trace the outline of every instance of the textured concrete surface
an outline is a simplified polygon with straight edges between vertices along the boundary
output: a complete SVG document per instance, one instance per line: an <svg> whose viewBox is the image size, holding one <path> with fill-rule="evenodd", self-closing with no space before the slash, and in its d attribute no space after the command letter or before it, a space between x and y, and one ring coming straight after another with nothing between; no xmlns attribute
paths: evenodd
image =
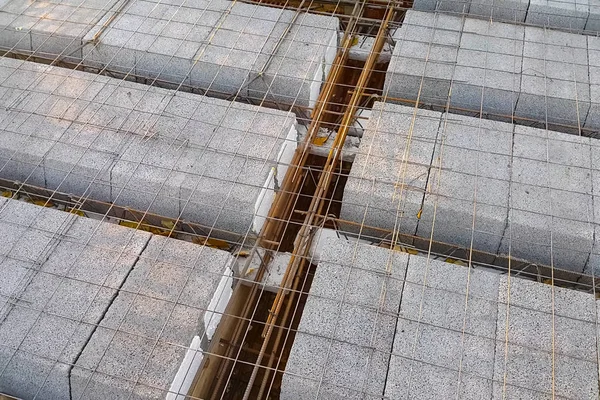
<svg viewBox="0 0 600 400"><path fill-rule="evenodd" d="M279 181L284 175L296 145L295 115L290 113L164 89L68 70L9 59L0 59L0 75L6 77L0 85L2 93L0 116L0 173L3 177L78 195L175 218L179 217L211 227L244 235L248 232L258 232L263 224Z"/></svg>
<svg viewBox="0 0 600 400"><path fill-rule="evenodd" d="M24 0L12 0L0 9L0 47L52 59L59 58L93 68L104 68L125 75L136 75L142 81L158 80L165 85L191 87L225 97L237 95L242 98L254 98L258 101L276 101L282 104L312 107L336 53L338 18L303 13L296 17L293 11L221 0L215 0L189 3L178 1L114 0L106 2L93 0L62 2L41 7Z"/></svg>
<svg viewBox="0 0 600 400"><path fill-rule="evenodd" d="M422 398L443 398L454 397L456 392L460 393L460 398L479 399L491 398L494 369L494 344L496 337L497 296L499 283L499 275L475 270L422 257L410 256L389 368L385 394L389 399Z"/></svg>
<svg viewBox="0 0 600 400"><path fill-rule="evenodd" d="M526 23L540 26L578 31L598 32L600 24L600 3L596 0L557 0L436 0L415 0L413 8L417 10L467 14L497 21L519 23Z"/></svg>
<svg viewBox="0 0 600 400"><path fill-rule="evenodd" d="M600 332L596 326L597 305L593 295L540 283L483 269L465 267L418 255L410 255L323 235L324 261L319 263L287 365L282 388L282 399L339 399L343 398L436 399L457 397L467 399L534 398L552 398L553 386L557 398L594 399L598 392L598 362L596 354L596 340ZM398 276L398 286L389 291L377 307L393 326L386 328L382 318L374 322L362 314L345 312L344 302L367 306L375 296L371 279L365 279L364 274L390 266L390 261L402 260L389 274L378 276L379 282ZM360 393L365 368L370 368L372 378L385 371L384 391L378 384L373 392ZM353 351L355 344L370 341L372 351L382 349L381 363L373 367L367 352ZM372 330L379 326L381 332L372 336Z"/></svg>
<svg viewBox="0 0 600 400"><path fill-rule="evenodd" d="M507 277L501 278L498 302L498 339L496 343L494 377L495 382L494 396L548 398L554 395L561 398L593 399L598 395L598 365L596 340L596 304L593 296L588 294L513 278L509 287Z"/></svg>
<svg viewBox="0 0 600 400"><path fill-rule="evenodd" d="M436 104L445 104L448 97L461 38L460 34L464 21L462 17L432 13L409 11L406 14L402 27L395 32L394 37L396 43L386 75L384 91L390 97L401 99L416 99L417 94L421 102Z"/></svg>
<svg viewBox="0 0 600 400"><path fill-rule="evenodd" d="M218 323L222 311L216 306L224 292L217 290L232 262L232 256L225 252L173 239L169 239L56 210L41 207L14 200L5 201L0 201L0 263L3 273L0 279L0 391L23 398L129 398L164 398L176 376L192 339L197 336L201 338L200 350L204 350L212 334L209 327Z"/></svg>
<svg viewBox="0 0 600 400"><path fill-rule="evenodd" d="M0 253L3 275L0 284L2 292L0 334L2 345L0 349L0 391L23 398L68 398L70 365L75 362L91 333L129 272L149 238L149 234L79 217L62 211L47 209L11 199L0 211L0 228L3 238Z"/></svg>
<svg viewBox="0 0 600 400"><path fill-rule="evenodd" d="M204 343L203 351L207 344L206 329L204 317L225 269L231 264L232 256L224 252L172 239L154 236L149 242L98 327L91 336L71 372L71 394L76 398L100 399L105 398L125 398L133 391L133 398L165 398L193 337L198 335Z"/></svg>
<svg viewBox="0 0 600 400"><path fill-rule="evenodd" d="M563 125L576 126L583 126L590 107L590 83L588 73L587 36L532 27L525 27L520 93L514 115L541 121L547 120Z"/></svg>
<svg viewBox="0 0 600 400"><path fill-rule="evenodd" d="M341 213L342 219L353 221L360 224L344 226L344 229L366 236L378 236L380 232L370 229L360 229L360 225L383 228L395 227L404 232L415 234L418 221L417 215L421 206L440 123L439 113L423 110L414 110L410 108L387 103L376 103L366 128L345 188Z"/></svg>
<svg viewBox="0 0 600 400"><path fill-rule="evenodd" d="M342 239L328 238L324 241L322 253L288 362L282 385L282 399L304 399L308 398L347 399L379 398L384 388L390 349L394 339L395 319L399 304L408 255L362 244L350 243Z"/></svg>
<svg viewBox="0 0 600 400"><path fill-rule="evenodd" d="M359 225L346 224L343 229L363 235L382 237L387 233L368 228L375 227L421 237L496 254L502 254L573 271L599 274L600 264L594 231L597 227L594 210L598 203L591 189L600 187L597 170L600 166L594 139L471 117L418 110L412 131L410 127L415 109L387 103L376 104L350 173L344 194L341 218ZM413 190L400 191L402 182L408 183ZM410 145L410 156L406 157L403 150Z"/></svg>
<svg viewBox="0 0 600 400"><path fill-rule="evenodd" d="M77 0L46 2L42 5L37 2L21 0L8 0L0 3L0 47L4 50L12 50L29 54L33 53L39 56L53 59L57 57L69 62L79 62L82 57L82 39L101 19L110 17L123 1L119 0Z"/></svg>
<svg viewBox="0 0 600 400"><path fill-rule="evenodd" d="M579 126L594 130L600 129L593 112L598 104L594 87L599 80L595 65L597 43L583 35L534 27L449 15L408 11L407 23L395 33L396 44L386 79L389 101L416 100L439 107L456 107L455 112L467 110L487 113L486 118L509 121L512 116L530 119L550 125L551 129L579 134ZM423 34L415 35L415 31L445 33L443 50L437 50L438 41Z"/></svg>
<svg viewBox="0 0 600 400"><path fill-rule="evenodd" d="M525 22L531 24L549 27L556 27L577 30L582 30L586 27L586 23L590 14L590 8L587 0L568 1L544 0L530 0Z"/></svg>

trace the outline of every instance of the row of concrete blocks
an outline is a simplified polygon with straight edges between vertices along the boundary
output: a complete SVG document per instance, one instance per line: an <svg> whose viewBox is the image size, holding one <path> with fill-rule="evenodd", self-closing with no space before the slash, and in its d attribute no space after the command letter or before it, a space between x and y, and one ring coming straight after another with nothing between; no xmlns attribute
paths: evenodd
<svg viewBox="0 0 600 400"><path fill-rule="evenodd" d="M376 103L364 134L344 191L341 219L355 222L344 229L366 236L379 237L390 236L392 231L494 254L507 255L533 262L587 274L600 275L600 188L600 143L594 139L506 123L385 103Z"/></svg>
<svg viewBox="0 0 600 400"><path fill-rule="evenodd" d="M403 25L395 34L396 44L386 78L384 94L393 102L419 101L426 104L460 113L481 113L491 119L517 121L524 124L538 123L553 129L578 134L584 129L591 135L600 129L600 38L528 26L495 22L461 16L424 12L408 11Z"/></svg>
<svg viewBox="0 0 600 400"><path fill-rule="evenodd" d="M422 11L432 11L463 14L499 21L518 23L524 23L552 28L564 29L578 31L586 31L593 33L600 31L600 1L596 0L562 0L558 1L538 0L416 0L413 5L414 9Z"/></svg>
<svg viewBox="0 0 600 400"><path fill-rule="evenodd" d="M314 399L473 399L596 399L598 394L598 367L597 344L600 334L596 321L600 308L593 295L462 266L341 239L329 239L324 245L283 378L281 398L287 400Z"/></svg>
<svg viewBox="0 0 600 400"><path fill-rule="evenodd" d="M175 218L180 218L214 228L213 235L223 231L245 235L259 232L273 200L279 179L284 176L297 144L296 119L293 113L269 109L139 84L87 73L5 58L0 58L0 177L9 179Z"/></svg>
<svg viewBox="0 0 600 400"><path fill-rule="evenodd" d="M45 208L19 201L0 198L0 341L0 392L21 398L60 399L162 399L188 393L189 380L181 366L194 339L201 344L197 350L205 349L223 310L215 308L224 292L217 289L228 278L233 258L229 253L174 239L170 239L57 210ZM189 369L192 378L196 370Z"/></svg>
<svg viewBox="0 0 600 400"><path fill-rule="evenodd" d="M317 99L320 86L336 54L338 22L335 18L222 0L207 0L190 2L154 0L111 1L83 0L73 4L51 3L43 7L26 0L9 0L0 10L0 49L50 59L55 59L96 69L105 69L111 72L169 86L205 90L218 96L250 98L258 102L276 102L286 106L312 107Z"/></svg>

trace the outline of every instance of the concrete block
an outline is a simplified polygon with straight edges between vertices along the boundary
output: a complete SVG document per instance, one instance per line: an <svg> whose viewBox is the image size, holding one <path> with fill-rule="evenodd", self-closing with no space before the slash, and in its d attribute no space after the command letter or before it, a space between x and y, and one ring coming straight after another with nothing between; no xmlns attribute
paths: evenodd
<svg viewBox="0 0 600 400"><path fill-rule="evenodd" d="M498 323L498 332L508 332L508 340L498 340L496 346L495 381L507 383L506 393L521 391L528 396L548 396L553 394L569 398L595 398L598 392L596 346L594 337L595 323L595 306L593 297L588 294L518 279L511 279L509 287L507 277L502 277L499 294ZM495 388L496 393L503 393L502 388ZM510 308L507 314L507 303Z"/></svg>
<svg viewBox="0 0 600 400"><path fill-rule="evenodd" d="M508 198L510 174L512 135L507 124L459 116L446 115L442 126L440 144L436 147L428 183L428 190L425 196L417 233L420 236L443 242L458 244L467 248L475 248L494 253L497 251L505 229L508 210Z"/></svg>
<svg viewBox="0 0 600 400"><path fill-rule="evenodd" d="M2 390L20 397L64 398L69 396L69 371L108 306L149 238L149 234L79 217L73 214L37 206L16 200L7 200L0 213L2 236L9 239L3 243L11 249L1 251L12 258L3 258L2 293L8 297L2 302L0 332L3 344L2 359L7 368L3 370Z"/></svg>
<svg viewBox="0 0 600 400"><path fill-rule="evenodd" d="M314 398L375 398L383 392L390 349L394 338L395 322L402 291L404 273L408 259L407 254L357 243L351 243L339 238L328 237L324 239L322 255L311 288L286 369L282 390L282 398L298 398L302 395Z"/></svg>
<svg viewBox="0 0 600 400"><path fill-rule="evenodd" d="M409 11L401 28L397 30L394 36L396 43L389 66L384 87L384 93L393 101L400 99L416 100L418 95L420 101L440 106L445 106L447 100L457 58L463 21L462 17Z"/></svg>
<svg viewBox="0 0 600 400"><path fill-rule="evenodd" d="M530 260L563 269L579 272L583 272L593 244L593 228L587 223L557 218L525 211L521 211L513 209L510 214L507 229L499 250L499 254L510 255L517 258Z"/></svg>
<svg viewBox="0 0 600 400"><path fill-rule="evenodd" d="M522 43L524 31L523 26L513 26L468 18L465 22L458 52L452 94L450 104L458 107L476 111L482 110L500 116L509 116L513 114L518 98L520 86L521 57L523 49Z"/></svg>
<svg viewBox="0 0 600 400"><path fill-rule="evenodd" d="M501 253L508 254L510 245L510 253L514 256L577 271L583 271L594 242L594 227L589 219L592 209L590 158L591 151L589 139L524 127L515 127L514 154L512 164L511 209L507 231L500 249Z"/></svg>
<svg viewBox="0 0 600 400"><path fill-rule="evenodd" d="M526 27L523 54L523 67L520 95L516 111L516 115L559 125L564 128L571 127L577 130L583 120L583 115L587 115L590 105L590 95L586 36L569 33L542 29L534 27Z"/></svg>
<svg viewBox="0 0 600 400"><path fill-rule="evenodd" d="M155 79L176 85L182 84L206 90L215 95L247 97L281 102L282 104L312 107L318 95L318 90L334 58L337 41L337 19L304 13L294 22L292 12L245 4L232 4L225 1L214 1L201 7L184 7L185 14L177 7L138 1L129 6L102 35L100 42L84 47L84 58L97 68L103 66L125 73L131 72L149 79ZM286 33L288 23L293 27ZM158 11L165 7L163 15Z"/></svg>
<svg viewBox="0 0 600 400"><path fill-rule="evenodd" d="M514 1L508 0L472 0L470 6L469 11L471 15L482 17L496 21L501 21L517 23L521 23L525 21L525 19L529 5L529 0L518 0Z"/></svg>
<svg viewBox="0 0 600 400"><path fill-rule="evenodd" d="M432 11L454 13L465 14L469 12L471 1L451 0L447 1L441 0L418 0L413 3L413 9L421 11Z"/></svg>
<svg viewBox="0 0 600 400"><path fill-rule="evenodd" d="M178 371L187 349L194 336L199 336L206 346L209 326L216 321L207 321L207 317L219 320L224 309L214 309L222 293L217 289L232 261L231 255L221 251L154 235L146 247L123 285L122 289L111 304L99 326L94 332L72 371L71 382L73 392L88 398L101 398L107 391L117 398L127 397L132 391L141 398L156 398L168 390ZM123 378L128 381L114 381L115 377ZM141 386L134 389L133 382ZM128 355L132 351L136 351L133 356Z"/></svg>
<svg viewBox="0 0 600 400"><path fill-rule="evenodd" d="M74 123L67 123L62 119L29 115L23 120L18 112L6 115L1 127L8 133L0 139L0 167L6 177L81 196L85 196L174 218L183 217L218 229L245 234L250 231L259 232L272 202L280 180L284 176L296 147L297 137L294 114L189 94L175 92L109 78L90 81L85 73L70 70L68 76L61 75L59 68L46 67L47 72L60 78L45 85L49 97L43 101L54 104L58 98L64 105L79 98L78 88L86 100L79 104L79 111L73 112ZM26 64L2 60L8 71L20 71L19 79L10 81L11 88L35 76ZM38 124L48 124L49 128L39 133Z"/></svg>
<svg viewBox="0 0 600 400"><path fill-rule="evenodd" d="M499 279L498 275L419 256L410 258L399 316L404 319L438 327L449 330L462 332L490 339L494 338L496 326L496 299Z"/></svg>
<svg viewBox="0 0 600 400"><path fill-rule="evenodd" d="M496 299L500 277L492 273L480 271L419 256L411 256L409 263L386 385L385 395L394 398L425 397L429 398L448 397L457 393L466 398L491 398L491 381L494 371L494 343L496 335Z"/></svg>
<svg viewBox="0 0 600 400"><path fill-rule="evenodd" d="M11 0L4 5L0 14L0 28L7 33L0 44L3 48L34 53L37 56L53 59L59 56L69 62L79 62L82 56L81 49L82 39L119 0L112 0L101 5L92 0L87 0L74 4L53 4L43 8L34 6L15 0Z"/></svg>
<svg viewBox="0 0 600 400"><path fill-rule="evenodd" d="M595 238L600 232L599 222L600 210L600 200L598 196L600 185L600 157L597 152L598 149L595 141L591 141L592 168L591 172L592 184L592 194L593 212L587 215L593 215L593 223ZM591 250L590 257L584 271L586 274L596 276L600 275L600 244L595 241Z"/></svg>
<svg viewBox="0 0 600 400"><path fill-rule="evenodd" d="M43 262L59 243L61 237L70 227L74 219L73 216L54 210L44 212L39 208L27 203L7 200L5 204L0 211L0 223L3 229L2 235L3 239L0 248L0 254L20 261L35 263L35 270L39 270L39 263Z"/></svg>
<svg viewBox="0 0 600 400"><path fill-rule="evenodd" d="M383 353L367 346L360 346L298 332L294 341L294 346L286 367L282 385L281 399L325 398L330 399L373 399L380 398L384 386L388 363L389 353Z"/></svg>
<svg viewBox="0 0 600 400"><path fill-rule="evenodd" d="M529 8L527 14L526 23L555 28L562 28L576 30L582 30L586 27L589 11L589 5L587 0L581 1L570 1L538 0L530 0Z"/></svg>
<svg viewBox="0 0 600 400"><path fill-rule="evenodd" d="M491 381L469 373L464 372L460 373L456 370L451 370L393 355L391 357L386 386L385 396L398 399L411 398L445 398L457 396L462 399L475 399L491 398Z"/></svg>
<svg viewBox="0 0 600 400"><path fill-rule="evenodd" d="M423 110L415 110L408 107L381 103L376 105L363 136L361 146L353 164L345 189L344 201L342 205L341 218L362 223L367 226L391 229L396 225L401 231L414 234L418 222L417 215L420 208L436 141L440 122L439 113ZM382 235L381 231L362 230L364 235ZM349 226L344 228L356 232L360 227Z"/></svg>
<svg viewBox="0 0 600 400"><path fill-rule="evenodd" d="M597 117L598 107L598 103L600 103L600 93L599 89L600 81L600 39L589 36L587 41L588 49L589 73L590 91L590 101L591 99L590 111L587 116L585 123L585 128L595 131L600 130L600 122Z"/></svg>
<svg viewBox="0 0 600 400"><path fill-rule="evenodd" d="M50 189L68 193L81 194L100 201L111 202L110 174L117 154L103 151L99 151L84 147L76 144L57 142L48 152L42 162L45 181L42 185ZM98 132L102 134L107 132Z"/></svg>
<svg viewBox="0 0 600 400"><path fill-rule="evenodd" d="M496 386L494 392L499 399L505 396L523 396L527 398L551 398L554 390L556 398L580 398L591 399L596 397L598 389L597 380L597 364L559 355L554 355L554 364L552 354L537 350L509 344L505 354L505 342L498 341L496 351L497 357L495 379L499 380L500 384ZM506 376L506 389L503 388L504 376ZM504 361L504 354L508 355Z"/></svg>
<svg viewBox="0 0 600 400"><path fill-rule="evenodd" d="M424 197L421 216L416 235L446 243L451 243L468 248L474 248L493 253L497 251L504 233L508 211L508 204L509 182L448 171L435 171L430 174L431 189Z"/></svg>
<svg viewBox="0 0 600 400"><path fill-rule="evenodd" d="M589 12L585 28L585 30L594 33L600 31L600 2L597 0L588 0L589 8Z"/></svg>
<svg viewBox="0 0 600 400"><path fill-rule="evenodd" d="M455 23L457 17L440 14L423 15L418 11L409 11L408 22L414 19L420 23L419 32L412 32L407 36L411 26L406 24L396 32L397 44L394 51L385 86L390 89L388 94L391 99L419 100L426 104L438 107L447 106L447 101L459 113L465 109L485 113L489 118L508 121L513 115L549 124L551 129L578 134L582 125L594 130L593 117L588 117L591 103L597 103L591 97L595 89L591 89L597 82L593 50L588 51L587 37L573 33L548 30L538 27L500 23L473 18L459 19L464 23L447 35L449 42L457 38L457 42L445 47L453 49L449 54L435 48L440 43L427 35L427 30L441 29ZM426 62L428 67L439 69L444 74L430 71L416 64ZM444 65L438 63L437 57L442 57Z"/></svg>

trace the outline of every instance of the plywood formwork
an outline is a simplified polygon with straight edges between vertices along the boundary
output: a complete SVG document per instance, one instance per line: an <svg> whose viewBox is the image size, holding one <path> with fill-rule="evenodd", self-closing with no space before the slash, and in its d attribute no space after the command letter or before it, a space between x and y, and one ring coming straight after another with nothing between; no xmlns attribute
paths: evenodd
<svg viewBox="0 0 600 400"><path fill-rule="evenodd" d="M403 25L395 34L396 44L386 79L387 96L392 101L418 101L439 108L448 108L454 112L481 113L490 119L518 120L522 123L536 123L550 126L554 129L579 134L583 128L593 135L600 129L590 108L597 108L597 101L592 88L598 79L595 64L595 39L583 35L540 28L444 14L409 11ZM417 35L418 30L427 34Z"/></svg>
<svg viewBox="0 0 600 400"><path fill-rule="evenodd" d="M324 249L306 305L312 312L303 314L284 377L282 391L282 399L311 398L366 398L415 399L440 398L495 399L506 397L546 398L555 395L562 398L593 399L598 393L598 379L596 348L595 301L593 295L508 276L497 271L481 270L448 263L425 256L404 253L325 235ZM348 340L369 350L363 354L352 354ZM367 290L357 290L363 281L367 283ZM380 299L373 304L366 299Z"/></svg>
<svg viewBox="0 0 600 400"><path fill-rule="evenodd" d="M41 4L24 0L10 0L0 10L0 49L94 68L174 87L207 91L214 95L251 99L256 102L274 102L283 106L312 107L335 55L337 43L337 18L329 17L222 0L209 0L191 3L179 0L162 1L147 1L143 0L100 2L93 0Z"/></svg>
<svg viewBox="0 0 600 400"><path fill-rule="evenodd" d="M340 219L357 222L347 228L363 236L389 237L395 231L457 246L497 254L502 254L573 271L599 274L596 234L598 223L594 208L598 202L594 184L598 174L597 146L596 139L453 114L428 111L386 103L377 103L367 127L345 189ZM369 227L384 228L380 232Z"/></svg>
<svg viewBox="0 0 600 400"><path fill-rule="evenodd" d="M205 226L242 235L259 231L267 214L280 178L284 175L296 145L295 114L134 83L72 70L3 58L0 62L0 88L2 95L0 150L0 173L5 178L171 217L197 222Z"/></svg>
<svg viewBox="0 0 600 400"><path fill-rule="evenodd" d="M223 310L217 307L219 298L227 294L218 286L227 279L233 256L225 252L143 232L57 210L45 208L19 201L3 199L0 203L1 258L3 277L0 281L2 321L0 325L0 391L22 398L107 398L124 398L133 393L140 399L165 398L166 393L186 393L183 376L189 371L181 367L187 352L201 351L212 335ZM189 347L196 337L198 343L193 351ZM196 370L185 364L192 376Z"/></svg>

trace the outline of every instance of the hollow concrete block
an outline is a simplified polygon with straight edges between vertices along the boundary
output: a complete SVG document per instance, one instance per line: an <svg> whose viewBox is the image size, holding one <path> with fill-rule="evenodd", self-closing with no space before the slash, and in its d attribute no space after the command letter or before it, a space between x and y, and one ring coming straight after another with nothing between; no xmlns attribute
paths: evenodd
<svg viewBox="0 0 600 400"><path fill-rule="evenodd" d="M472 0L470 6L469 11L471 15L482 17L496 21L500 21L518 23L524 22L529 4L529 0L518 0L514 1L510 0Z"/></svg>
<svg viewBox="0 0 600 400"><path fill-rule="evenodd" d="M445 397L459 393L466 398L491 398L491 381L494 371L494 344L496 333L496 300L500 276L492 273L480 271L419 256L411 256L409 263L386 385L385 395L392 398L427 397ZM456 383L460 373L461 379L460 386Z"/></svg>
<svg viewBox="0 0 600 400"><path fill-rule="evenodd" d="M587 0L581 1L564 1L542 0L530 0L529 7L525 23L555 28L562 28L576 30L582 30L585 28L589 13L589 5Z"/></svg>
<svg viewBox="0 0 600 400"><path fill-rule="evenodd" d="M287 399L306 398L373 398L381 395L384 388L390 347L393 341L395 326L395 316L399 305L404 273L408 259L407 254L362 244L348 242L343 239L329 237L324 239L321 257L287 366L282 389L282 396Z"/></svg>
<svg viewBox="0 0 600 400"><path fill-rule="evenodd" d="M595 398L598 392L596 346L593 338L595 327L595 306L593 296L584 293L562 288L556 288L530 281L502 277L500 284L498 310L498 332L507 332L507 339L496 341L494 380L506 383L506 387L495 387L495 393L516 395L519 391L522 395L539 397L551 395L580 398Z"/></svg>
<svg viewBox="0 0 600 400"><path fill-rule="evenodd" d="M420 210L439 125L439 113L423 110L415 110L408 107L382 103L375 105L373 115L363 135L361 149L355 158L345 190L345 201L342 205L341 218L354 221L367 227L361 234L380 236L383 233L367 229L370 226L391 229L395 226L403 232L411 234L415 232L418 220L417 216ZM348 225L345 229L358 232L360 227Z"/></svg>
<svg viewBox="0 0 600 400"><path fill-rule="evenodd" d="M0 214L3 233L15 236L15 240L9 240L10 248L8 253L15 261L3 257L3 271L8 275L2 281L2 290L13 300L2 304L2 322L0 330L3 346L0 357L3 368L1 383L3 391L21 397L63 398L70 395L69 376L70 368L87 342L88 338L115 294L150 235L102 222L82 218L75 215L10 199ZM30 249L28 254L15 254L23 241Z"/></svg>
<svg viewBox="0 0 600 400"><path fill-rule="evenodd" d="M404 99L411 101L416 100L418 95L420 101L441 106L445 105L449 94L455 63L456 65L463 19L457 16L409 11L401 28L397 30L394 36L396 43L386 77L384 90L390 101L398 102Z"/></svg>
<svg viewBox="0 0 600 400"><path fill-rule="evenodd" d="M116 398L125 398L131 394L136 398L159 398L167 393L194 336L199 336L204 343L208 342L206 334L208 310L226 269L230 266L232 260L229 254L221 251L158 236L154 236L149 242L123 285L122 289L108 308L98 328L94 331L71 373L70 380L74 395L90 398L103 398L107 392ZM130 353L132 349L137 349L134 355Z"/></svg>

